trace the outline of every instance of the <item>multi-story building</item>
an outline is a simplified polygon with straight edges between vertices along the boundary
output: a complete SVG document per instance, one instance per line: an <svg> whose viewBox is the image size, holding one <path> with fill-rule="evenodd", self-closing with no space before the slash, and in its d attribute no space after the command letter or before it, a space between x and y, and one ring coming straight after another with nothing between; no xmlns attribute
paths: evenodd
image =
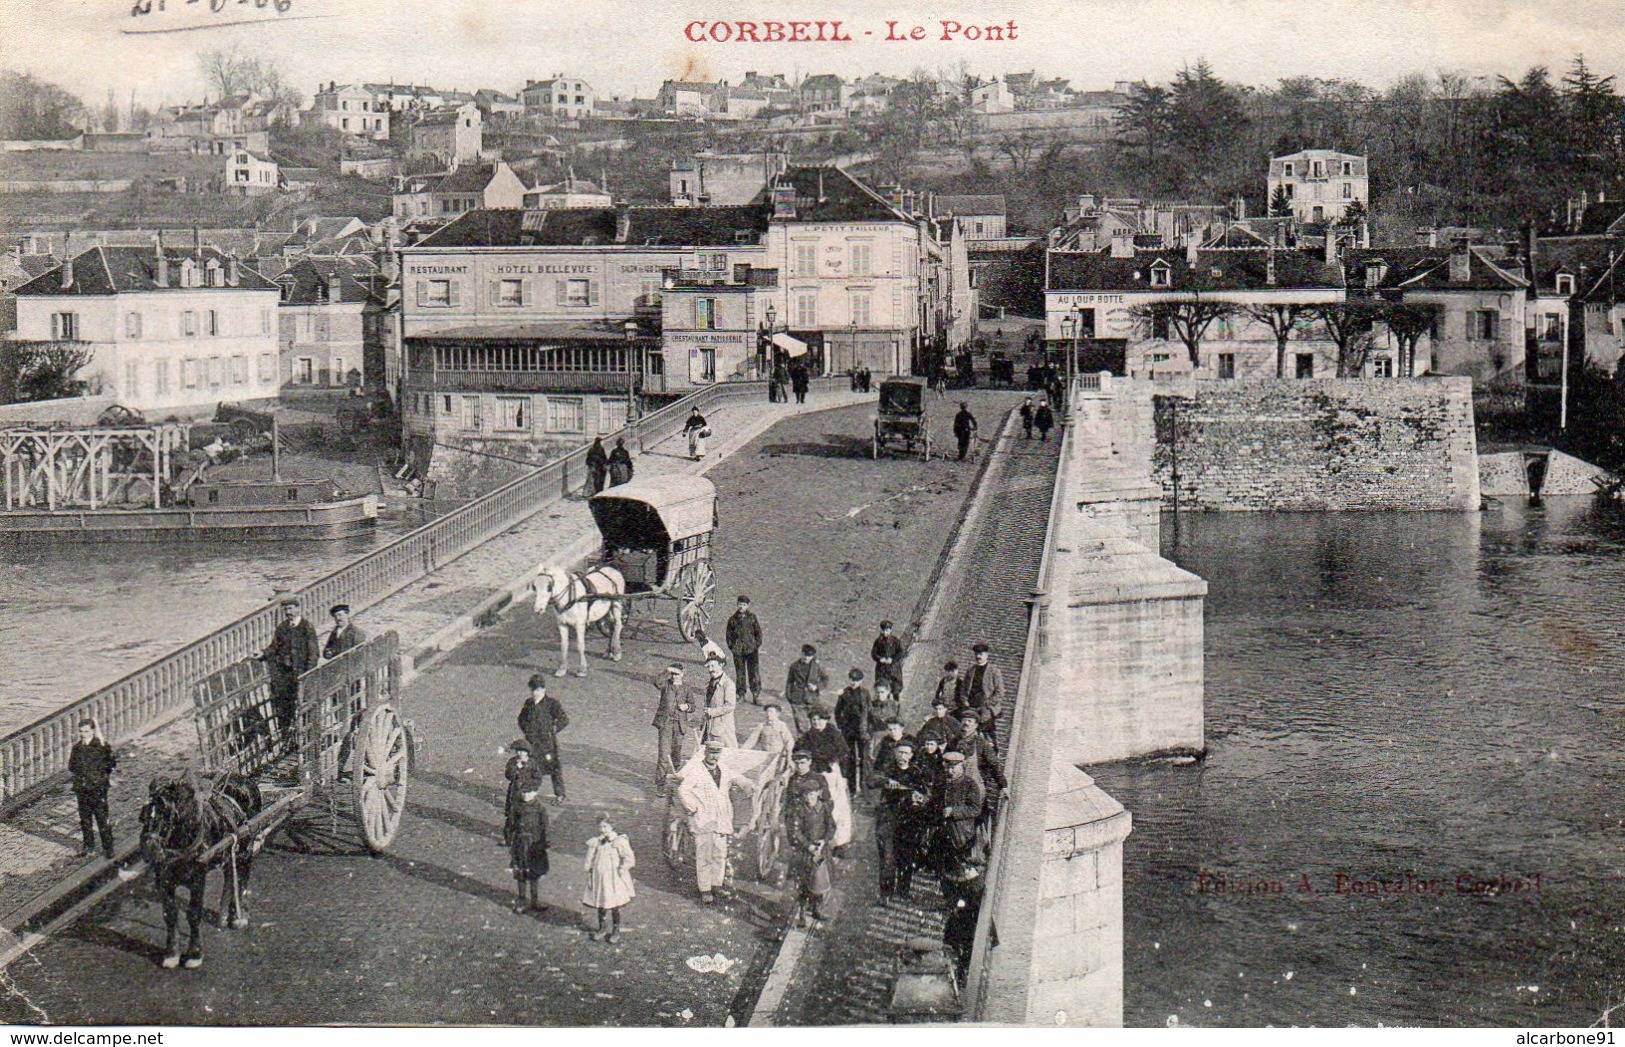
<svg viewBox="0 0 1625 1047"><path fill-rule="evenodd" d="M267 157L245 150L232 153L227 159L225 181L227 191L249 196L276 192L280 183L279 165Z"/></svg>
<svg viewBox="0 0 1625 1047"><path fill-rule="evenodd" d="M483 146L483 114L475 103L470 102L454 107L447 107L422 113L410 126L410 142L407 156L432 156L449 167L479 160Z"/></svg>
<svg viewBox="0 0 1625 1047"><path fill-rule="evenodd" d="M490 164L463 164L450 173L407 178L393 197L393 214L399 219L427 218L449 220L467 212L482 208L517 208L522 206L527 188L523 180L503 160Z"/></svg>
<svg viewBox="0 0 1625 1047"><path fill-rule="evenodd" d="M1005 113L1014 111L1016 107L1016 100L1008 85L1004 81L997 80L972 88L969 94L969 105L972 110L979 113Z"/></svg>
<svg viewBox="0 0 1625 1047"><path fill-rule="evenodd" d="M219 402L276 398L279 386L275 320L279 294L277 286L214 248L103 247L86 250L17 289L17 340L79 343L91 351L91 360L79 374L95 393L114 396L121 405L160 416L206 414Z"/></svg>
<svg viewBox="0 0 1625 1047"><path fill-rule="evenodd" d="M926 225L838 167L791 167L775 178L769 190L771 217L766 239L767 266L779 269L781 286L777 325L811 346L825 371L842 372L861 364L877 374L908 374L919 356L932 317L921 305L928 288L921 261L928 253Z"/></svg>
<svg viewBox="0 0 1625 1047"><path fill-rule="evenodd" d="M759 352L765 307L778 288L778 271L740 263L726 269L672 269L663 274L661 300L661 350L666 389L678 390L711 384L735 376L757 376L766 367L765 355ZM715 264L730 257L724 252L701 253L696 257L702 264Z"/></svg>
<svg viewBox="0 0 1625 1047"><path fill-rule="evenodd" d="M687 158L672 161L669 176L670 202L680 206L710 205L719 206L747 204L758 199L774 177L784 170L787 162L785 154L773 152L733 154L702 152Z"/></svg>
<svg viewBox="0 0 1625 1047"><path fill-rule="evenodd" d="M527 115L577 119L593 116L596 96L590 84L577 78L557 74L549 79L529 82L521 92L521 99L524 111Z"/></svg>
<svg viewBox="0 0 1625 1047"><path fill-rule="evenodd" d="M367 83L359 86L371 95L375 111L398 113L414 111L425 111L441 107L447 104L448 99L445 93L428 86L390 83Z"/></svg>
<svg viewBox="0 0 1625 1047"><path fill-rule="evenodd" d="M281 294L278 310L278 341L280 349L280 378L282 386L370 387L383 382L384 330L384 299L379 280L371 266L337 259L301 259L275 278Z"/></svg>
<svg viewBox="0 0 1625 1047"><path fill-rule="evenodd" d="M406 363L400 400L413 458L426 468L432 445L523 444L539 457L554 454L624 425L630 389L656 395L692 381L688 358L669 367L658 333L667 271L731 274L768 267L762 239L768 223L766 209L757 207L483 210L467 214L414 246L402 247L402 349ZM742 323L753 332L761 322L753 307Z"/></svg>
<svg viewBox="0 0 1625 1047"><path fill-rule="evenodd" d="M933 215L958 219L967 237L972 240L997 239L1007 236L1006 215L1006 202L1003 194L981 195L948 195L934 196L930 202Z"/></svg>
<svg viewBox="0 0 1625 1047"><path fill-rule="evenodd" d="M523 101L518 96L512 96L490 89L482 89L475 92L475 101L484 115L487 122L498 122L518 119L524 116L525 109Z"/></svg>
<svg viewBox="0 0 1625 1047"><path fill-rule="evenodd" d="M818 74L805 77L798 90L801 108L806 112L834 112L843 110L845 106L846 84L842 78L834 74Z"/></svg>
<svg viewBox="0 0 1625 1047"><path fill-rule="evenodd" d="M1358 203L1363 210L1369 208L1369 181L1366 157L1329 150L1303 150L1297 153L1271 159L1267 183L1267 199L1273 202L1283 192L1294 216L1301 223L1319 224L1339 221L1351 205Z"/></svg>
<svg viewBox="0 0 1625 1047"><path fill-rule="evenodd" d="M526 191L523 198L523 207L530 210L544 210L564 208L606 208L613 205L612 195L588 180L575 178L572 173L561 182L537 186Z"/></svg>
<svg viewBox="0 0 1625 1047"><path fill-rule="evenodd" d="M319 90L314 97L310 114L313 119L344 133L377 140L387 140L390 136L390 110L386 104L375 100L375 93L362 86L331 83Z"/></svg>
<svg viewBox="0 0 1625 1047"><path fill-rule="evenodd" d="M666 80L656 95L656 105L661 112L672 116L708 118L726 105L726 87L719 83Z"/></svg>

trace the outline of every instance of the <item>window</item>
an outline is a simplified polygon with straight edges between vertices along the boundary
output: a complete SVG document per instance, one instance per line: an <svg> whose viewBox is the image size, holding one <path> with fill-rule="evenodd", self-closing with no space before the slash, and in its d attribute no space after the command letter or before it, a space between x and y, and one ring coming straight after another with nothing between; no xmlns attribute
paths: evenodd
<svg viewBox="0 0 1625 1047"><path fill-rule="evenodd" d="M449 395L444 395L441 397L442 403L442 413L448 415L452 412L452 397Z"/></svg>
<svg viewBox="0 0 1625 1047"><path fill-rule="evenodd" d="M125 333L127 338L140 339L142 332L142 318L140 313L134 312L128 312L125 318Z"/></svg>
<svg viewBox="0 0 1625 1047"><path fill-rule="evenodd" d="M1214 320L1213 331L1213 339L1221 341L1229 341L1235 339L1234 321L1227 317L1219 317Z"/></svg>
<svg viewBox="0 0 1625 1047"><path fill-rule="evenodd" d="M711 272L725 272L728 268L728 257L726 253L702 253L697 256L697 265L700 270Z"/></svg>
<svg viewBox="0 0 1625 1047"><path fill-rule="evenodd" d="M1294 198L1294 183L1286 183L1281 186L1285 191L1284 195L1289 200Z"/></svg>
<svg viewBox="0 0 1625 1047"><path fill-rule="evenodd" d="M817 293L806 292L796 295L794 312L796 328L804 330L808 330L816 327L818 322L817 315Z"/></svg>
<svg viewBox="0 0 1625 1047"><path fill-rule="evenodd" d="M205 333L209 336L219 336L221 332L220 330L219 315L217 311L212 309L205 312Z"/></svg>
<svg viewBox="0 0 1625 1047"><path fill-rule="evenodd" d="M232 384L242 385L248 383L248 357L244 355L236 355L230 358L230 377Z"/></svg>
<svg viewBox="0 0 1625 1047"><path fill-rule="evenodd" d="M1312 170L1311 177L1316 178L1324 178L1324 167L1323 162L1316 161L1312 163Z"/></svg>
<svg viewBox="0 0 1625 1047"><path fill-rule="evenodd" d="M277 372L277 358L275 353L261 353L259 357L259 380L262 384L275 381Z"/></svg>
<svg viewBox="0 0 1625 1047"><path fill-rule="evenodd" d="M1562 341L1563 319L1560 314L1543 314L1543 325L1541 333L1541 340L1548 342L1558 342Z"/></svg>
<svg viewBox="0 0 1625 1047"><path fill-rule="evenodd" d="M196 312L189 310L181 312L180 323L182 335L188 337L195 337L197 333L197 321Z"/></svg>
<svg viewBox="0 0 1625 1047"><path fill-rule="evenodd" d="M816 243L795 243L794 248L794 275L809 276L817 276Z"/></svg>
<svg viewBox="0 0 1625 1047"><path fill-rule="evenodd" d="M496 425L499 430L514 431L523 431L529 428L529 397L521 396L498 396L496 400L497 408Z"/></svg>
<svg viewBox="0 0 1625 1047"><path fill-rule="evenodd" d="M79 336L79 327L77 314L72 312L63 312L52 315L51 326L51 337L55 340L64 340L68 341L77 340Z"/></svg>
<svg viewBox="0 0 1625 1047"><path fill-rule="evenodd" d="M523 281L519 279L501 279L498 284L495 304L500 307L511 308L523 305Z"/></svg>
<svg viewBox="0 0 1625 1047"><path fill-rule="evenodd" d="M207 378L209 386L216 387L224 385L224 368L223 359L218 356L211 356L207 362Z"/></svg>
<svg viewBox="0 0 1625 1047"><path fill-rule="evenodd" d="M1218 379L1228 380L1236 378L1235 367L1236 357L1234 353L1219 353L1218 358Z"/></svg>
<svg viewBox="0 0 1625 1047"><path fill-rule="evenodd" d="M627 423L627 402L623 400L611 400L599 399L598 404L598 434L605 434L616 431L625 427Z"/></svg>
<svg viewBox="0 0 1625 1047"><path fill-rule="evenodd" d="M135 361L126 361L124 369L124 388L119 391L120 397L135 398L139 397L139 364Z"/></svg>
<svg viewBox="0 0 1625 1047"><path fill-rule="evenodd" d="M872 275L872 244L868 242L854 242L850 246L851 276L866 277Z"/></svg>
<svg viewBox="0 0 1625 1047"><path fill-rule="evenodd" d="M294 384L314 384L315 374L314 359L309 357L302 357L297 359L294 375Z"/></svg>
<svg viewBox="0 0 1625 1047"><path fill-rule="evenodd" d="M859 291L855 290L850 293L850 324L855 327L865 327L871 325L872 321L871 301L872 297L870 291Z"/></svg>
<svg viewBox="0 0 1625 1047"><path fill-rule="evenodd" d="M154 362L154 395L163 395L169 392L169 362L164 360Z"/></svg>
<svg viewBox="0 0 1625 1047"><path fill-rule="evenodd" d="M261 335L268 335L272 334L272 318L273 310L269 308L265 308L261 310Z"/></svg>
<svg viewBox="0 0 1625 1047"><path fill-rule="evenodd" d="M716 382L716 348L711 346L702 346L697 348L698 375L696 380L707 383Z"/></svg>
<svg viewBox="0 0 1625 1047"><path fill-rule="evenodd" d="M346 371L344 358L340 357L333 357L333 368L330 380L330 385L342 385L346 384Z"/></svg>
<svg viewBox="0 0 1625 1047"><path fill-rule="evenodd" d="M1290 162L1286 162L1283 166L1283 176L1287 178L1294 177L1294 164Z"/></svg>
<svg viewBox="0 0 1625 1047"><path fill-rule="evenodd" d="M1394 376L1393 360L1385 356L1378 356L1373 359L1373 376L1379 378L1390 378Z"/></svg>
<svg viewBox="0 0 1625 1047"><path fill-rule="evenodd" d="M1170 338L1170 323L1167 314L1159 311L1152 317L1152 338L1158 340L1166 340Z"/></svg>
<svg viewBox="0 0 1625 1047"><path fill-rule="evenodd" d="M201 383L201 362L196 358L185 358L182 362L182 385L188 389L198 388Z"/></svg>
<svg viewBox="0 0 1625 1047"><path fill-rule="evenodd" d="M1353 164L1349 161L1343 161L1341 165L1341 172L1343 176L1348 177L1352 176L1353 172Z"/></svg>
<svg viewBox="0 0 1625 1047"><path fill-rule="evenodd" d="M695 298L694 303L694 328L700 330L713 330L717 328L717 312L718 300L713 298Z"/></svg>
<svg viewBox="0 0 1625 1047"><path fill-rule="evenodd" d="M551 432L561 432L576 433L585 431L585 407L584 400L580 398L567 398L549 397L547 401L547 429Z"/></svg>
<svg viewBox="0 0 1625 1047"><path fill-rule="evenodd" d="M460 420L460 427L465 431L479 431L481 427L481 399L478 395L472 396L465 395L460 398L461 415Z"/></svg>
<svg viewBox="0 0 1625 1047"><path fill-rule="evenodd" d="M1493 310L1474 310L1467 314L1469 340L1491 341L1496 339L1498 314Z"/></svg>
<svg viewBox="0 0 1625 1047"><path fill-rule="evenodd" d="M1572 295L1574 292L1574 276L1569 274L1559 274L1556 278L1556 292L1560 295Z"/></svg>
<svg viewBox="0 0 1625 1047"><path fill-rule="evenodd" d="M1159 261L1150 268L1150 285L1154 287L1166 287L1170 285L1171 268L1164 262Z"/></svg>
<svg viewBox="0 0 1625 1047"><path fill-rule="evenodd" d="M458 283L445 279L431 279L418 282L418 306L430 308L448 308L458 305Z"/></svg>
<svg viewBox="0 0 1625 1047"><path fill-rule="evenodd" d="M1351 183L1346 182L1342 184L1342 198L1346 200L1352 199L1353 195L1352 191L1353 187Z"/></svg>
<svg viewBox="0 0 1625 1047"><path fill-rule="evenodd" d="M564 304L571 306L586 306L591 304L591 281L584 279L570 279L563 282L564 292Z"/></svg>
<svg viewBox="0 0 1625 1047"><path fill-rule="evenodd" d="M1314 355L1307 353L1298 353L1295 359L1295 376L1299 379L1308 379L1314 376Z"/></svg>

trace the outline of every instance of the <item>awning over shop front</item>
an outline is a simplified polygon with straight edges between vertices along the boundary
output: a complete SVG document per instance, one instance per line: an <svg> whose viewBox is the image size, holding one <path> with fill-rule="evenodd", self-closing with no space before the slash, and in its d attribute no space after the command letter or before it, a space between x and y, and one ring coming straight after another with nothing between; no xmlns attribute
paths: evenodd
<svg viewBox="0 0 1625 1047"><path fill-rule="evenodd" d="M785 333L775 333L772 338L773 344L777 347L784 350L789 357L793 358L801 356L808 352L807 344Z"/></svg>

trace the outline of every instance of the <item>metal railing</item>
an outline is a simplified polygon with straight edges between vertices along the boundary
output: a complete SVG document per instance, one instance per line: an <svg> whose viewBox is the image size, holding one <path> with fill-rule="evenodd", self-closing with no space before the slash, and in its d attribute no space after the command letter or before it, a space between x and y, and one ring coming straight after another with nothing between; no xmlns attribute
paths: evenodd
<svg viewBox="0 0 1625 1047"><path fill-rule="evenodd" d="M0 816L7 815L63 778L80 718L94 718L111 741L122 742L189 709L193 684L264 649L275 627L277 608L273 603L248 614L97 691L0 738ZM371 606L569 495L586 482L585 446L458 508L314 582L296 593L307 608L324 608L343 601L358 610ZM692 407L707 411L727 403L766 400L764 382L731 382L708 386L638 420L637 436L645 446L678 434ZM847 379L819 379L815 386L821 391L840 389ZM626 428L613 435L632 437Z"/></svg>

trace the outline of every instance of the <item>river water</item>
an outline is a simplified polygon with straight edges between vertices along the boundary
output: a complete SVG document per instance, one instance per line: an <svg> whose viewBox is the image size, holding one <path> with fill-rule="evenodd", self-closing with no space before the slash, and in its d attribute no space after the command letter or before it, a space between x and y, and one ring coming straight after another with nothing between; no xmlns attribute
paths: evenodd
<svg viewBox="0 0 1625 1047"><path fill-rule="evenodd" d="M138 543L22 544L0 540L0 733L22 726L252 611L286 589L301 587L420 525L426 517L406 498L399 509L386 502L374 533L336 541L284 542L201 542L169 545ZM327 625L326 608L308 609L319 628Z"/></svg>
<svg viewBox="0 0 1625 1047"><path fill-rule="evenodd" d="M1589 1024L1625 997L1625 840L1625 516L1585 499L1561 499L1540 510L1516 507L1480 514L1226 514L1164 518L1164 554L1208 580L1206 635L1207 759L1195 765L1142 764L1096 768L1098 782L1134 814L1124 862L1126 1021L1128 1025Z"/></svg>

